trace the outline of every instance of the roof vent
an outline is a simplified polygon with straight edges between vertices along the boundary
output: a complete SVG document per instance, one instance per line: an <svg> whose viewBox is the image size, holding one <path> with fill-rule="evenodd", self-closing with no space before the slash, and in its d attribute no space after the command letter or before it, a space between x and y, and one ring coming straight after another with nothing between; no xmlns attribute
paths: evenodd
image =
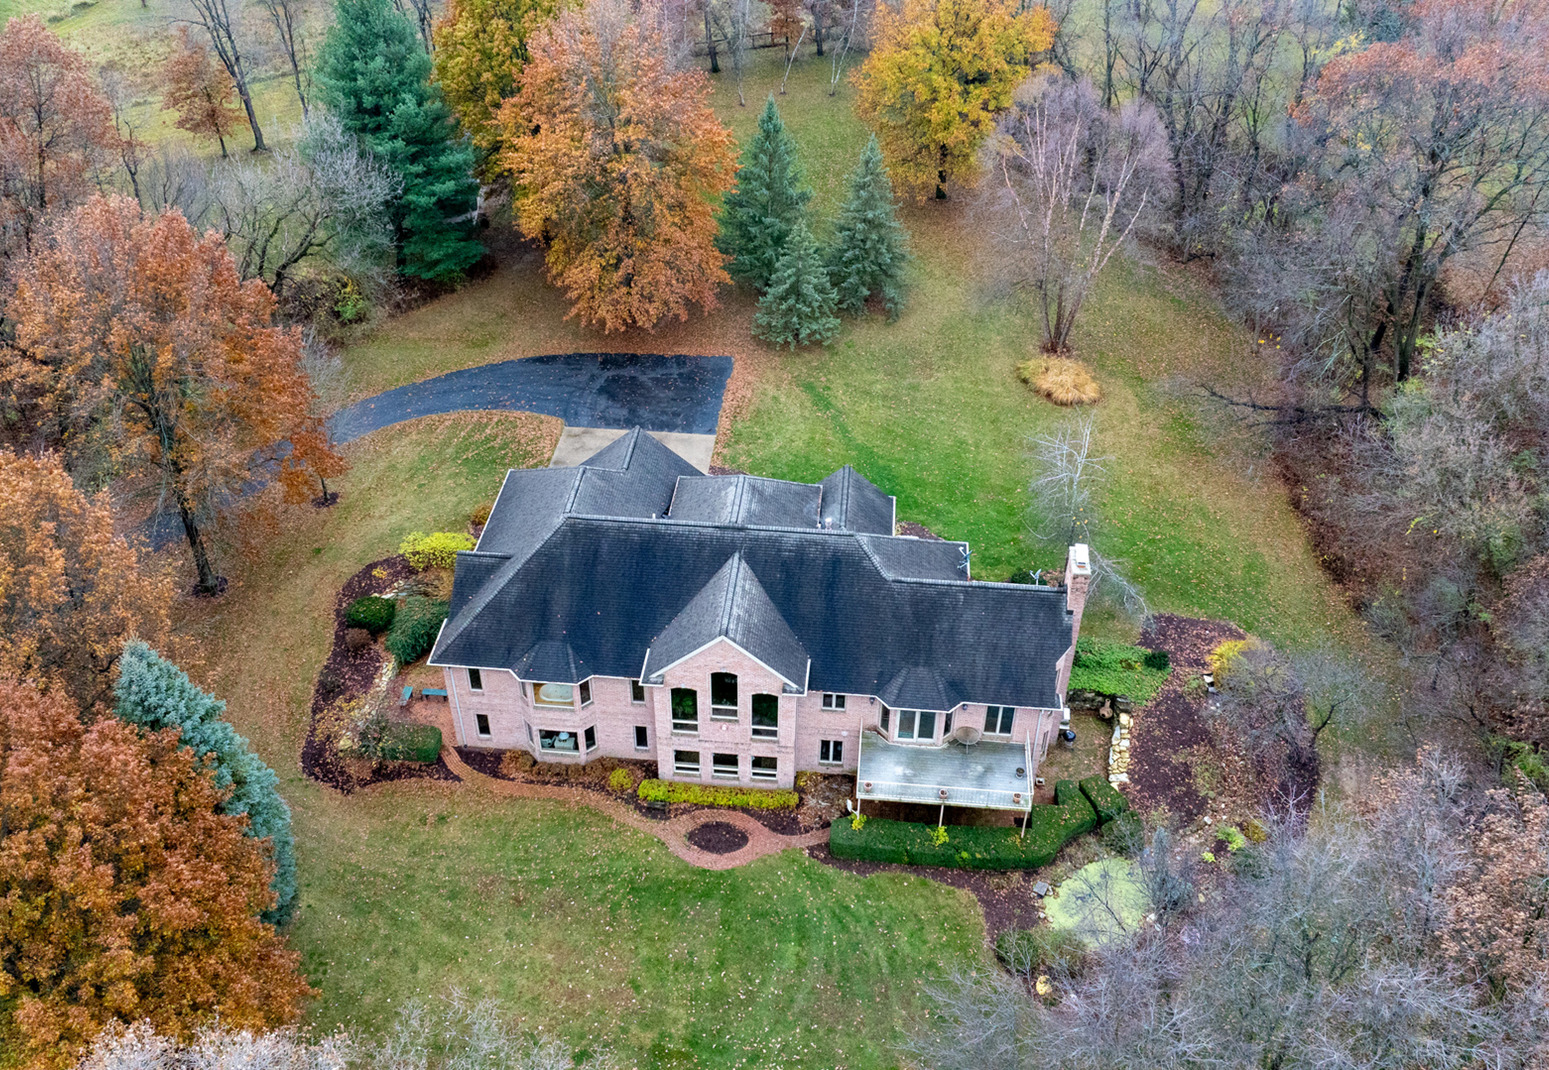
<svg viewBox="0 0 1549 1070"><path fill-rule="evenodd" d="M958 568L966 573L965 574L969 572L970 568L971 550L965 543L961 549L961 559Z"/></svg>

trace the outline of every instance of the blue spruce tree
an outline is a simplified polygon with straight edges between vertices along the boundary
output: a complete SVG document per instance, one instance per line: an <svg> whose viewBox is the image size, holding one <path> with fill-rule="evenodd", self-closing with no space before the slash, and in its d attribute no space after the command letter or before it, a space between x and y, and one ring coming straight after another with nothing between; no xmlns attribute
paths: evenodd
<svg viewBox="0 0 1549 1070"><path fill-rule="evenodd" d="M786 249L768 286L758 303L754 321L754 334L778 346L787 345L794 349L799 345L828 342L837 334L841 323L835 315L835 295L817 245L804 223L798 222L788 237Z"/></svg>
<svg viewBox="0 0 1549 1070"><path fill-rule="evenodd" d="M762 291L774 274L792 229L801 219L812 192L804 186L793 139L788 135L771 94L760 117L758 129L740 156L736 188L725 195L717 243L722 252L733 258L726 268L732 276Z"/></svg>
<svg viewBox="0 0 1549 1070"><path fill-rule="evenodd" d="M903 297L903 270L908 261L907 234L897 219L892 187L876 138L872 137L863 151L859 163L848 179L848 194L836 221L834 242L830 249L828 266L840 310L862 312L868 299L876 293L882 300L889 319L896 319L901 310Z"/></svg>
<svg viewBox="0 0 1549 1070"><path fill-rule="evenodd" d="M274 908L263 916L266 921L282 926L293 912L297 893L294 847L290 809L278 792L277 774L249 749L248 744L222 716L226 705L192 684L186 673L141 641L131 640L124 648L115 690L115 713L120 720L151 732L173 727L180 731L180 744L207 760L213 770L216 786L231 793L221 807L222 813L248 815L248 835L258 839L270 838L276 870L271 885L278 899Z"/></svg>
<svg viewBox="0 0 1549 1070"><path fill-rule="evenodd" d="M473 216L479 187L472 173L474 154L468 140L460 135L440 88L431 81L432 61L412 23L387 0L336 0L336 19L322 44L317 70L322 100L348 130L402 180L402 190L387 213L394 227L398 269L402 274L434 281L456 279L483 256Z"/></svg>

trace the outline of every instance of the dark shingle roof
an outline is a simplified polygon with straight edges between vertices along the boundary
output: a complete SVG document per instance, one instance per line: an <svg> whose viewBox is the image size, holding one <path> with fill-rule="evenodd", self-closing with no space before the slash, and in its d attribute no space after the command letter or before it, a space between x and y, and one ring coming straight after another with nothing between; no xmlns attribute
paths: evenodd
<svg viewBox="0 0 1549 1070"><path fill-rule="evenodd" d="M822 492L820 486L743 475L729 476L696 476L679 478L672 502L670 514L672 519L780 527L819 527L819 505Z"/></svg>
<svg viewBox="0 0 1549 1070"><path fill-rule="evenodd" d="M961 568L965 544L919 540L818 527L687 520L661 517L662 508L621 516L577 515L553 488L593 479L628 476L640 465L642 491L614 489L641 511L659 490L696 482L681 471L660 482L673 466L641 458L646 439L640 436L631 457L616 443L593 459L629 467L558 469L511 473L478 550L459 554L448 621L431 656L435 664L511 669L524 679L574 683L593 675L638 678L648 657L651 672L723 635L794 683L855 695L874 695L902 708L949 709L962 701L1048 708L1057 705L1056 663L1071 642L1063 590L1024 585L968 582ZM839 480L853 494L863 482L858 475ZM862 512L847 506L843 518L853 524ZM823 516L828 514L829 481L824 482Z"/></svg>
<svg viewBox="0 0 1549 1070"><path fill-rule="evenodd" d="M892 536L894 532L895 500L864 478L848 464L823 479L819 485L823 491L822 519L825 524L838 529Z"/></svg>
<svg viewBox="0 0 1549 1070"><path fill-rule="evenodd" d="M710 580L652 642L640 675L647 680L720 638L726 638L769 667L797 690L804 688L810 658L740 553L734 553Z"/></svg>

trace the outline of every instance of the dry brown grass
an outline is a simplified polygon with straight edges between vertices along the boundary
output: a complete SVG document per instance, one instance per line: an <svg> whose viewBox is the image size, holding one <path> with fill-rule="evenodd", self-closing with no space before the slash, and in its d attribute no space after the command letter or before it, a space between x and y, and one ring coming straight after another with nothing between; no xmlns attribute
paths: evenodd
<svg viewBox="0 0 1549 1070"><path fill-rule="evenodd" d="M1020 363L1017 368L1019 379L1033 386L1036 391L1056 404L1064 406L1095 403L1102 398L1101 386L1084 363L1068 358L1039 356Z"/></svg>

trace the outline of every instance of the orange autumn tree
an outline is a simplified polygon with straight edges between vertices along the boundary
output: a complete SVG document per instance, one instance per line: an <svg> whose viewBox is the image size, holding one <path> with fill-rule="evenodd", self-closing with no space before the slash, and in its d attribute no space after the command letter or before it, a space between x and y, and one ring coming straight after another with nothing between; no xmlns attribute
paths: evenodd
<svg viewBox="0 0 1549 1070"><path fill-rule="evenodd" d="M633 15L628 0L592 0L579 11L566 11L535 37L517 96L504 103L500 115L507 146L500 160L512 177L517 224L529 238L548 241L547 272L574 302L571 315L608 332L636 326L650 328L667 317L687 318L689 304L713 308L716 288L729 280L714 242L716 225L711 203L733 183L733 138L708 107L709 85L701 71L674 71L655 26L661 21Z"/></svg>
<svg viewBox="0 0 1549 1070"><path fill-rule="evenodd" d="M98 196L54 225L19 267L12 313L16 324L10 377L34 383L34 405L70 426L90 426L111 444L113 465L122 473L149 478L175 508L193 556L199 591L210 594L220 585L209 558L207 527L217 518L238 509L255 481L272 477L292 502L306 498L313 477L327 477L343 469L313 405L299 331L273 326L274 296L260 280L241 281L228 248L214 232L201 236L174 210L146 217L133 199Z"/></svg>
<svg viewBox="0 0 1549 1070"><path fill-rule="evenodd" d="M114 516L104 494L92 499L77 490L56 455L27 456L0 450L0 675L23 680L51 693L58 691L87 711L112 698L113 673L126 640L134 636L159 647L167 642L170 630L169 606L174 592L168 577L114 529Z"/></svg>
<svg viewBox="0 0 1549 1070"><path fill-rule="evenodd" d="M192 40L186 27L180 27L178 42L162 73L165 85L161 108L177 112L176 126L197 136L217 138L223 159L229 156L226 137L246 125L245 117L236 102L233 82L224 67L215 63L204 43Z"/></svg>
<svg viewBox="0 0 1549 1070"><path fill-rule="evenodd" d="M1032 58L1052 47L1057 26L1045 6L1022 10L1016 0L905 0L899 8L878 4L876 44L863 66L852 77L859 89L857 111L875 129L895 183L912 196L945 198L950 185L973 181L978 173L980 149L994 130L997 115L1011 105L1013 91L1030 74Z"/></svg>
<svg viewBox="0 0 1549 1070"><path fill-rule="evenodd" d="M82 201L92 192L98 171L116 162L119 142L109 102L92 81L84 57L67 47L34 15L9 19L0 35L0 250L28 242L45 214Z"/></svg>
<svg viewBox="0 0 1549 1070"><path fill-rule="evenodd" d="M134 727L108 717L87 726L66 698L0 679L0 969L0 1047L32 1068L63 1068L109 1021L149 1021L158 1031L186 1037L204 1023L259 1030L293 1021L311 991L298 973L299 957L258 914L273 904L266 844L243 835L244 818L216 813L220 797L211 776L169 731L142 736Z"/></svg>

